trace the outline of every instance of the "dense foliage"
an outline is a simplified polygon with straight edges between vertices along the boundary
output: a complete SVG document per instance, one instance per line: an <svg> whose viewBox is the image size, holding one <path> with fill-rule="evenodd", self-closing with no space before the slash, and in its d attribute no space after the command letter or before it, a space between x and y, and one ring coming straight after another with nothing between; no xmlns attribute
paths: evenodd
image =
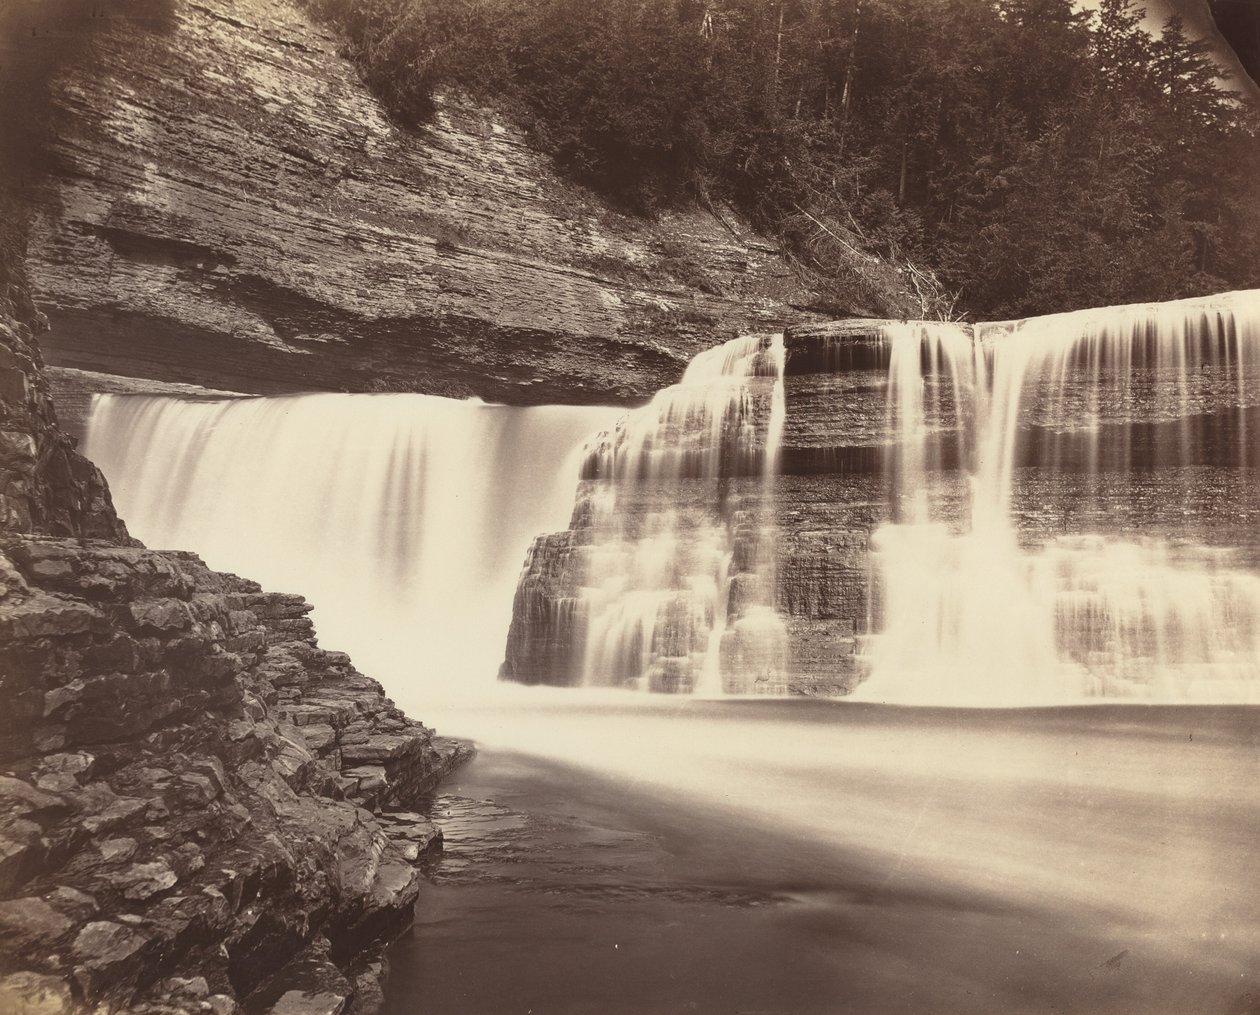
<svg viewBox="0 0 1260 1015"><path fill-rule="evenodd" d="M1174 17L1155 38L1141 28L1141 11L1120 0L1102 0L1100 10L1082 14L1070 0L309 0L321 15L340 26L365 79L400 119L418 121L428 114L431 89L447 82L512 103L562 169L641 212L672 201L731 201L782 238L803 264L830 278L870 251L901 264L921 264L927 303L993 318L1038 313L1086 305L1163 299L1260 284L1260 145L1254 111L1230 98L1203 43L1190 39Z"/></svg>

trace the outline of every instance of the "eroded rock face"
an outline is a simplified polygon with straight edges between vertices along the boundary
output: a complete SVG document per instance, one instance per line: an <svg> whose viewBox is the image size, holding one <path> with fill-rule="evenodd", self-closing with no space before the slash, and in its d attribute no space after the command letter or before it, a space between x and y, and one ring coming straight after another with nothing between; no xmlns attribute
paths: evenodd
<svg viewBox="0 0 1260 1015"><path fill-rule="evenodd" d="M21 194L33 214L28 260L36 295L53 326L44 348L50 364L258 393L300 390L403 390L522 403L634 402L675 381L691 356L720 337L808 318L811 300L775 249L727 211L669 214L655 223L615 213L581 189L562 182L516 127L491 111L454 95L440 96L433 125L415 132L392 125L337 51L338 41L287 0L170 1L121 7L108 17L67 24L85 34L78 52L50 83L49 157Z"/></svg>
<svg viewBox="0 0 1260 1015"><path fill-rule="evenodd" d="M209 571L195 556L99 542L11 535L0 538L4 582L0 602L0 763L15 774L0 779L0 973L23 975L0 990L71 997L74 1005L114 1004L140 1012L180 993L169 978L202 977L224 1011L257 989L284 987L287 965L305 977L312 949L323 951L334 968L354 971L407 923L420 885L413 864L440 836L408 807L469 751L401 715L376 683L356 672L345 655L317 648L304 599L262 592L253 582Z"/></svg>
<svg viewBox="0 0 1260 1015"><path fill-rule="evenodd" d="M113 510L104 480L57 426L28 310L22 319L0 312L0 576L0 1013L19 1015L77 1015L88 1012L233 1015L248 998L252 1010L285 1009L310 993L311 968L323 969L337 1011L369 1012L379 1000L383 945L409 923L420 885L414 862L440 844L440 832L414 812L414 803L471 750L405 717L343 654L320 649L302 597L263 592L256 583L210 570L192 553L150 551L131 540Z"/></svg>
<svg viewBox="0 0 1260 1015"><path fill-rule="evenodd" d="M729 531L731 550L720 611L726 618L719 651L722 688L729 693L846 694L861 681L856 646L870 619L869 549L871 532L887 515L883 457L889 441L885 409L887 350L880 342L881 320L853 320L790 330L785 337L782 430L778 474L770 485L759 472L723 462L718 483L696 491L694 482L659 478L628 499L622 496L628 528L649 531L660 512L715 513ZM570 530L537 536L530 550L518 585L501 677L519 682L573 685L591 679L589 593L601 551L592 505L609 493L599 478L588 476L580 484ZM652 656L671 655L670 642L686 635L688 610L662 609L652 625ZM692 691L694 679L672 679L667 665L663 679L651 682L653 691ZM769 619L749 605L771 604L777 630L770 632L757 621ZM747 406L757 405L756 381L744 392ZM768 536L748 520L772 521ZM771 554L771 566L756 566L762 552ZM739 674L763 674L757 679L741 679Z"/></svg>
<svg viewBox="0 0 1260 1015"><path fill-rule="evenodd" d="M1250 701L1256 696L1253 642L1260 602L1255 596L1258 390L1254 380L1257 294L1245 291L1158 305L1104 308L1025 321L955 326L856 320L788 329L784 337L781 445L773 484L762 485L724 463L702 509L732 549L715 608L702 568L672 551L678 526L662 525L670 510L696 514L687 484L661 470L646 470L651 499L627 506L627 530L668 537L639 557L609 555L599 544L589 505L611 496L595 477L584 481L569 531L537 537L519 584L503 676L524 682L573 683L574 661L585 658L585 683L622 670L651 675L680 654L673 646L686 629L670 603L641 596L643 573L685 594L693 615L721 619L720 676L725 690L845 694L871 673L881 693L905 674L904 700L925 701L923 689L936 681L961 704L1132 697L1174 701ZM776 567L749 574L739 536L760 485ZM620 657L593 657L601 631L589 618L592 587L605 595L599 607L620 621ZM772 603L775 625L739 629L750 594ZM740 671L783 673L785 680L732 681ZM634 684L671 692L695 688L654 678ZM1007 679L1019 672L1056 673L1058 682ZM786 645L779 659L763 662L755 652ZM756 391L744 381L737 404L752 405ZM679 426L703 430L696 414L679 414ZM665 433L660 453L677 454L680 443ZM992 643L1001 645L987 666L981 661Z"/></svg>
<svg viewBox="0 0 1260 1015"><path fill-rule="evenodd" d="M126 540L126 530L114 512L103 477L93 465L73 451L73 442L57 428L53 402L32 328L42 322L36 315L28 322L0 313L0 531L30 532L39 531L69 535L85 535Z"/></svg>

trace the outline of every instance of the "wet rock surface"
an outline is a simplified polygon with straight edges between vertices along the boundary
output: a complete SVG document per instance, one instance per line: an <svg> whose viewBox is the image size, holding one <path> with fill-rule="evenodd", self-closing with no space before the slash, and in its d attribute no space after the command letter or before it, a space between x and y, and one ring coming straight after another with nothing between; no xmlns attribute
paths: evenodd
<svg viewBox="0 0 1260 1015"><path fill-rule="evenodd" d="M688 518L715 514L715 505L730 536L731 556L724 577L726 626L719 649L724 691L728 693L843 695L861 680L858 647L870 615L869 547L871 530L887 517L882 457L889 440L886 417L887 349L879 335L884 320L852 320L790 329L785 336L782 445L774 484L764 482L762 447L746 461L723 457L716 482L657 475L617 494L624 526L630 534L648 533L671 511ZM603 477L588 475L580 482L569 530L539 535L531 545L517 589L501 677L523 683L577 684L582 683L590 597L585 592L600 561L597 499L609 496ZM662 611L655 620L652 654L668 654L672 642L687 644L689 610L685 602L674 612ZM742 405L750 420L765 420L771 412L771 389L763 377L746 381ZM757 626L739 622L759 603L771 603L783 626L784 639L768 639ZM650 686L656 691L685 692L693 689L690 679L671 680L669 672ZM773 539L767 540L756 519L773 520ZM680 429L695 425L692 416L680 416ZM767 643L784 657L767 658ZM764 680L747 678L762 672L772 674Z"/></svg>
<svg viewBox="0 0 1260 1015"><path fill-rule="evenodd" d="M34 332L45 323L38 314L26 320L0 312L0 531L42 531L65 535L80 534L125 540L128 534L114 512L103 476L89 461L74 453L72 441L57 428L50 386L44 374L43 359Z"/></svg>
<svg viewBox="0 0 1260 1015"><path fill-rule="evenodd" d="M863 639L878 627L885 595L872 545L874 531L891 519L897 441L887 404L890 345L880 329L887 321L851 320L790 327L785 333L784 412L778 473L771 496L759 480L723 463L721 491L733 545L726 615L738 618L746 600L763 593L744 569L757 548L738 523L741 513L774 519L774 607L786 630L786 682L766 688L777 693L840 695L853 690L864 676ZM1245 438L1260 425L1254 385L1240 383L1218 360L1204 361L1172 393L1173 374L1134 373L1150 387L1143 405L1110 404L1105 424L1089 427L1090 375L1065 380L1055 399L1032 383L1026 392L1029 420L1014 443L1011 512L1022 549L1035 550L1072 534L1102 533L1203 544L1221 559L1249 569L1260 563L1256 532L1256 445ZM581 484L569 530L539 535L529 552L517 590L502 676L525 683L580 684L588 620L583 590L591 581L593 555L600 552L591 503L607 492L589 476ZM929 399L924 492L940 525L956 531L969 524L969 472L960 466L960 441L953 389L939 383ZM687 481L657 481L626 509L627 529L644 529L672 506L695 513ZM728 631L722 643L723 674L748 662L760 639ZM683 626L662 610L656 617L653 652ZM1068 424L1052 424L1056 404L1080 407ZM684 684L659 683L654 690L689 690ZM731 686L726 691L763 690L759 685ZM756 388L749 384L745 399L755 404Z"/></svg>

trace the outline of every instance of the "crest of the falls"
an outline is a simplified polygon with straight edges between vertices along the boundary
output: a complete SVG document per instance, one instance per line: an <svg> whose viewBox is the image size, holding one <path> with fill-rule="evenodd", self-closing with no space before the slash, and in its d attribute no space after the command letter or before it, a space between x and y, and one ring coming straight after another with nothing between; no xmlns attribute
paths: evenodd
<svg viewBox="0 0 1260 1015"><path fill-rule="evenodd" d="M519 408L411 394L367 395L316 394L287 397L203 401L151 396L97 396L90 418L85 449L110 480L116 503L135 535L152 546L195 549L214 567L253 577L272 590L300 592L313 602L323 644L350 652L358 667L384 681L395 696L441 693L493 683L500 662L520 563L535 533L564 524L570 515L584 438L618 418L618 409L555 406Z"/></svg>
<svg viewBox="0 0 1260 1015"><path fill-rule="evenodd" d="M85 450L103 467L133 533L154 546L191 548L213 564L310 597L325 644L345 649L396 695L489 684L496 669L513 682L679 692L844 694L907 703L1018 705L1122 697L1164 701L1260 701L1260 441L1260 292L979 325L848 321L737 339L699 354L678 382L638 409L513 408L414 395L318 395L209 401L104 395L95 402Z"/></svg>
<svg viewBox="0 0 1260 1015"><path fill-rule="evenodd" d="M1246 440L1260 402L1260 293L1250 292L1155 305L1117 307L972 328L944 325L887 327L882 338L889 346L888 408L893 447L888 466L892 520L872 533L874 622L861 698L917 703L1025 704L1104 697L1134 697L1167 701L1260 701L1260 580L1242 548L1216 544L1202 503L1212 484L1249 488L1255 453ZM1076 521L1071 535L1048 533L1038 523L1049 486L1060 499L1069 490ZM1162 476L1156 497L1184 499L1184 524L1176 524L1166 502L1141 510L1152 472ZM957 470L941 467L947 452Z"/></svg>
<svg viewBox="0 0 1260 1015"><path fill-rule="evenodd" d="M680 383L660 391L648 405L633 411L588 446L574 528L577 535L572 593L540 608L559 614L548 626L562 630L571 650L555 665L572 667L571 683L713 694L727 692L783 692L786 666L785 629L774 609L773 490L784 417L782 335L741 337L699 354L689 365ZM528 609L529 585L518 592L518 615ZM549 552L545 537L532 552Z"/></svg>

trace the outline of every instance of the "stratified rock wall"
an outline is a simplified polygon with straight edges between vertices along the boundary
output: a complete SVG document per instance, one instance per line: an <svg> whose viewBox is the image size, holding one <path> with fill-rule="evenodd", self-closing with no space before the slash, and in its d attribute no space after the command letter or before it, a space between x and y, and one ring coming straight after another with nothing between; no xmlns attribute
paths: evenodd
<svg viewBox="0 0 1260 1015"><path fill-rule="evenodd" d="M39 316L11 303L0 311L0 770L0 1012L77 1015L104 1012L232 1015L243 1000L257 1013L315 996L327 1011L369 1013L379 997L383 947L409 923L420 885L414 862L440 844L440 832L409 808L470 751L405 717L343 654L318 648L304 599L263 591L254 582L211 571L193 554L149 551L130 539L113 510L103 478L59 429L32 329ZM8 264L10 292L22 287Z"/></svg>
<svg viewBox="0 0 1260 1015"><path fill-rule="evenodd" d="M785 335L785 415L781 470L776 486L778 543L776 607L785 616L795 689L804 693L845 694L862 678L857 657L859 638L868 631L872 614L869 547L871 531L888 518L884 456L889 440L886 404L888 353L881 337L882 320L855 320L791 328Z"/></svg>
<svg viewBox="0 0 1260 1015"><path fill-rule="evenodd" d="M73 451L73 442L57 429L52 397L32 328L42 323L35 314L28 323L10 314L0 313L0 531L31 532L127 539L127 531L114 512L103 477L93 465Z"/></svg>
<svg viewBox="0 0 1260 1015"><path fill-rule="evenodd" d="M505 661L500 672L500 678L526 684L546 684L573 686L580 683L586 615L580 588L587 577L587 558L592 534L588 518L581 520L579 512L570 531L538 535L532 543L515 593Z"/></svg>
<svg viewBox="0 0 1260 1015"><path fill-rule="evenodd" d="M356 672L344 654L319 649L301 597L262 592L255 583L210 571L193 555L104 542L10 535L0 540L0 763L13 775L0 779L0 1003L22 995L28 978L74 1005L110 1004L144 1012L145 1003L184 990L173 978L204 977L203 993L229 1000L285 985L284 967L323 949L333 980L373 959L386 941L409 923L420 880L411 863L436 842L434 828L405 809L462 757L466 747L440 739L393 707L378 684Z"/></svg>
<svg viewBox="0 0 1260 1015"><path fill-rule="evenodd" d="M728 692L844 694L861 679L857 659L858 640L868 629L872 610L869 565L870 532L888 516L883 462L889 439L885 406L888 354L879 334L885 320L853 320L825 326L790 329L785 336L784 391L785 412L778 478L768 487L757 473L724 472L723 495L730 514L774 518L774 588L768 597L752 564L758 546L754 531L736 526L725 613L729 623L721 644L724 685ZM600 495L599 483L589 478L581 482L570 530L538 536L529 552L518 588L501 677L519 682L570 685L580 680L587 620L582 589L591 581L592 499ZM738 623L749 602L770 601L783 621L787 656L781 663L786 679L740 681L731 674L765 668L753 656L768 649L763 630ZM656 483L628 515L641 521L666 505L687 512L691 495L686 482ZM658 628L667 634L677 625L666 616Z"/></svg>
<svg viewBox="0 0 1260 1015"><path fill-rule="evenodd" d="M1260 541L1256 539L1260 398L1253 374L1260 329L1257 293L1243 292L1158 305L1106 308L1026 321L963 326L854 320L789 328L784 335L783 415L777 475L758 511L774 545L774 624L725 625L721 664L724 690L837 694L853 690L890 647L954 653L960 670L985 653L992 622L1025 632L1004 648L1041 652L1043 673L1079 666L1072 695L1159 696L1153 673L1185 700L1249 700L1254 660L1255 570L1260 564ZM600 494L585 484L569 532L538 537L520 583L503 676L529 682L570 683L570 660L590 628L580 607L593 570L581 549L590 542L588 501ZM616 560L604 600L647 630L670 631L673 617L626 594L636 564ZM722 467L723 520L738 533L738 504L754 503L758 492L739 471ZM738 619L751 589L737 541L719 616ZM786 645L785 680L731 681L733 671L764 668L751 654L773 645ZM648 510L689 509L687 484L663 475ZM1003 690L1008 661L989 668L977 702ZM689 582L696 572L681 566L671 578Z"/></svg>
<svg viewBox="0 0 1260 1015"><path fill-rule="evenodd" d="M48 152L41 173L29 173L21 200L33 210L29 265L38 300L53 325L44 349L51 364L260 393L301 390L404 390L520 403L637 401L677 379L689 358L719 337L802 319L811 300L775 249L727 211L672 213L653 223L614 212L581 189L562 182L511 122L457 95L439 96L434 123L416 132L392 125L337 50L338 40L288 0L172 0L159 6L130 4L74 28L90 34L49 85Z"/></svg>

